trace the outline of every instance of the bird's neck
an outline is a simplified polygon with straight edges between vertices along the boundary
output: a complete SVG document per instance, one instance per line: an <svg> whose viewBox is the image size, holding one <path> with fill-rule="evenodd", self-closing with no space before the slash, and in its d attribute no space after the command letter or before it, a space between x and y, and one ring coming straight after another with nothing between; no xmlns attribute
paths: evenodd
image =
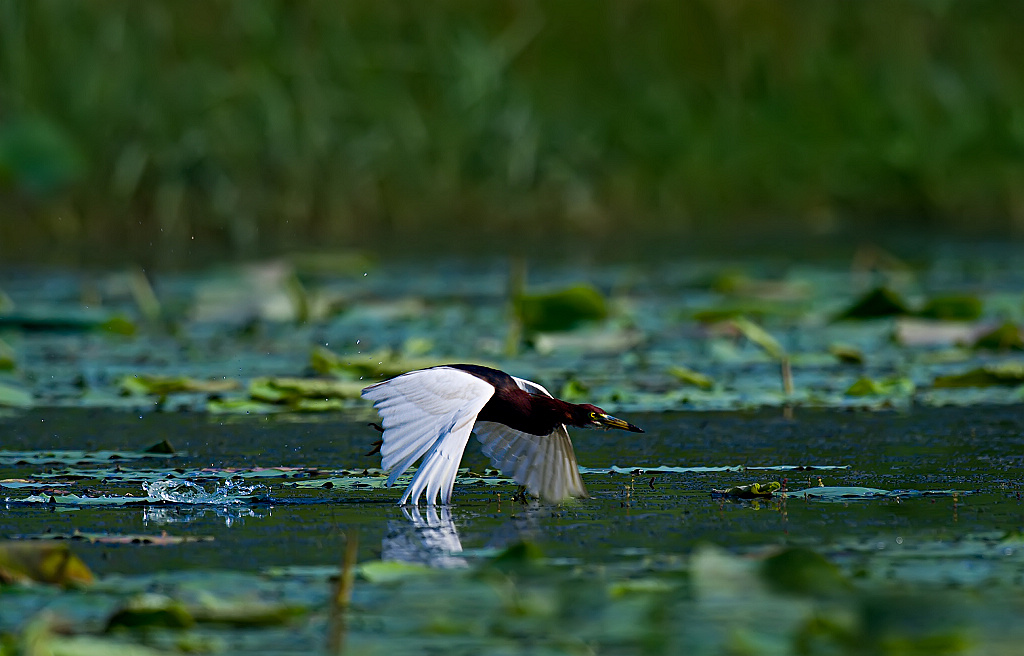
<svg viewBox="0 0 1024 656"><path fill-rule="evenodd" d="M532 394L519 389L500 389L496 394L484 407L478 416L478 420L497 422L523 432L535 435L548 435L562 425L583 426L587 422L580 418L581 410L577 405L544 395Z"/></svg>
<svg viewBox="0 0 1024 656"><path fill-rule="evenodd" d="M577 427L587 426L587 421L581 414L581 410L578 405L555 398L534 395L534 409L551 423L551 431L559 425L564 424Z"/></svg>

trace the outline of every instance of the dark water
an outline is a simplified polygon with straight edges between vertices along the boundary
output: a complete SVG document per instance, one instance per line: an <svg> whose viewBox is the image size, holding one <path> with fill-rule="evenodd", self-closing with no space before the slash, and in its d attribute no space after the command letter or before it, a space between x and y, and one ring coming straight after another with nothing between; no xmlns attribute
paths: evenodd
<svg viewBox="0 0 1024 656"><path fill-rule="evenodd" d="M748 471L589 473L584 478L593 498L558 510L512 504L513 485L457 485L452 517L464 550L500 547L524 538L540 544L548 555L590 561L613 560L624 553L684 553L703 541L734 548L773 544L829 545L844 542L878 541L892 548L909 547L916 540L952 539L978 531L1022 531L1024 510L1020 497L1024 466L1024 416L1016 407L971 407L872 413L800 409L790 421L776 412L643 414L629 417L646 428L646 434L576 430L573 435L579 461L586 468L751 467ZM405 520L395 503L402 489L293 489L280 479L268 479L256 500L233 508L166 507L48 508L42 504L13 504L0 516L0 535L71 531L141 533L165 530L176 534L213 536L215 541L152 549L82 545L81 554L98 572L139 573L156 568L226 568L252 570L278 565L334 565L346 530L359 529L362 559L378 557L390 523ZM166 438L182 454L162 462L121 465L192 470L208 467L299 467L352 471L380 464L364 454L374 434L358 416L230 418L180 413L136 415L112 411L49 410L0 419L5 449L141 449ZM801 500L738 503L711 497L711 489L783 479L789 491L821 485L923 491L959 491L959 495L826 503ZM102 465L88 485L95 490L145 496L144 490L130 483L104 484ZM6 465L0 469L0 478L30 478L47 467ZM482 472L487 464L471 442L465 463ZM843 468L776 471L757 467L828 466ZM9 501L23 491L4 490Z"/></svg>
<svg viewBox="0 0 1024 656"><path fill-rule="evenodd" d="M72 532L213 537L208 541L162 546L71 543L101 582L82 592L24 591L3 601L0 632L19 632L45 609L91 635L136 594L156 592L200 605L212 595L301 608L296 619L240 628L207 623L186 631L162 629L112 638L167 648L197 640L206 650L257 653L322 652L339 630L327 611L346 536L358 536L360 567L399 560L429 565L436 572L390 583L359 577L343 634L354 653L584 653L595 647L609 653L734 653L737 631L769 653L1012 653L1021 636L1013 620L1024 607L1024 504L1021 500L1024 460L1024 415L1013 405L878 412L798 409L789 420L778 411L635 414L627 418L648 430L644 435L577 430L572 434L581 466L600 471L583 476L593 498L560 508L513 503L511 483L481 484L461 475L451 509L404 511L394 505L402 490L359 487L362 469L379 463L363 455L375 435L363 414L223 418L189 413L134 414L107 410L38 410L0 418L4 450L101 449L136 451L167 438L180 455L96 464L2 464L0 479L39 479L52 472L82 494L146 496L138 480L173 472L212 488L204 468L299 467L298 478L250 479L265 486L246 502L225 506L190 504L103 507L21 502L30 492L5 488L0 537ZM749 570L770 549L807 546L854 584L838 599L819 601L767 592ZM788 491L823 486L907 491L893 497L828 501L798 499L726 500L711 496L715 488L780 480ZM543 569L518 575L470 573L502 549L523 541L537 546L545 556ZM346 471L356 485L293 487L298 481L338 480ZM466 464L483 473L487 465L471 441ZM663 465L684 471L643 472Z"/></svg>

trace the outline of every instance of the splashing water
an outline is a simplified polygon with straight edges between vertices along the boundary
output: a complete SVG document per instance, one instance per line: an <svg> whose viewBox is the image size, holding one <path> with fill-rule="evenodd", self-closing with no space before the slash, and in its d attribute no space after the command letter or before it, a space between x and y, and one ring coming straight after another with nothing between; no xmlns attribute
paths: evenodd
<svg viewBox="0 0 1024 656"><path fill-rule="evenodd" d="M268 491L265 485L248 485L240 481L231 480L217 486L211 493L199 485L190 481L174 480L144 482L143 487L146 492L149 501L162 501L180 504L215 505L226 505L243 503L250 500L254 493L261 490Z"/></svg>

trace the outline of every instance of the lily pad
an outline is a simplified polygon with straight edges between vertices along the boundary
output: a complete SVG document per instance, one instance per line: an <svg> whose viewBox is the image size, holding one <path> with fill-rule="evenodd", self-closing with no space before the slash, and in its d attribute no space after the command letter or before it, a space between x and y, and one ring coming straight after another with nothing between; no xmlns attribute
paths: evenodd
<svg viewBox="0 0 1024 656"><path fill-rule="evenodd" d="M0 371L8 371L16 368L16 355L14 349L2 339L0 339Z"/></svg>
<svg viewBox="0 0 1024 656"><path fill-rule="evenodd" d="M165 439L144 450L144 453L151 454L163 454L167 455L176 454L175 450L168 440Z"/></svg>
<svg viewBox="0 0 1024 656"><path fill-rule="evenodd" d="M685 384L694 386L704 390L710 390L714 388L714 382L712 378L706 375L683 366L674 365L668 368L668 373L676 379Z"/></svg>
<svg viewBox="0 0 1024 656"><path fill-rule="evenodd" d="M151 593L145 593L130 599L127 603L108 618L106 628L108 632L117 629L144 629L157 627L174 629L189 628L195 624L195 620L186 608L183 603L166 595Z"/></svg>
<svg viewBox="0 0 1024 656"><path fill-rule="evenodd" d="M350 379L367 380L367 384L381 378L388 378L410 371L445 364L449 360L427 357L409 357L390 350L386 350L369 353L339 354L321 346L317 346L312 351L310 357L310 366L316 372L322 375L332 375Z"/></svg>
<svg viewBox="0 0 1024 656"><path fill-rule="evenodd" d="M357 574L371 583L392 583L412 577L419 577L436 574L437 570L424 565L402 561L369 561L358 565Z"/></svg>
<svg viewBox="0 0 1024 656"><path fill-rule="evenodd" d="M975 341L979 335L986 330L986 326L975 323L930 320L912 317L903 317L897 321L894 332L895 340L900 344L911 347L932 347L939 346L968 345Z"/></svg>
<svg viewBox="0 0 1024 656"><path fill-rule="evenodd" d="M530 294L523 294L516 298L514 304L516 314L527 334L571 330L585 323L601 320L608 316L607 304L602 294L591 285L581 284L546 293Z"/></svg>
<svg viewBox="0 0 1024 656"><path fill-rule="evenodd" d="M139 451L100 450L96 451L70 450L36 451L6 451L0 450L0 465L11 465L28 464L39 465L48 464L71 465L94 464L109 464L113 461L134 460L149 458L172 458L175 454L171 453Z"/></svg>
<svg viewBox="0 0 1024 656"><path fill-rule="evenodd" d="M643 466L629 467L613 466L606 468L579 467L581 474L604 474L611 473L643 475L649 473L693 473L716 472L767 471L824 471L849 469L848 465L793 465L749 466L741 465L729 466Z"/></svg>
<svg viewBox="0 0 1024 656"><path fill-rule="evenodd" d="M905 302L896 292L884 286L873 289L855 301L845 310L836 316L836 320L860 320L913 314Z"/></svg>
<svg viewBox="0 0 1024 656"><path fill-rule="evenodd" d="M34 397L32 393L24 389L1 383L0 384L0 407L30 408L34 403Z"/></svg>
<svg viewBox="0 0 1024 656"><path fill-rule="evenodd" d="M876 380L865 376L860 378L845 391L846 396L860 397L871 396L887 396L908 395L913 393L915 389L913 381L905 377L896 377L883 380Z"/></svg>
<svg viewBox="0 0 1024 656"><path fill-rule="evenodd" d="M630 328L606 327L600 326L592 328L583 328L569 332L549 332L535 334L532 339L534 348L538 353L545 354L572 352L596 354L601 353L619 354L630 351L643 342L644 336L640 331Z"/></svg>
<svg viewBox="0 0 1024 656"><path fill-rule="evenodd" d="M979 336L972 346L976 349L1003 350L1024 350L1024 329L1011 322L1005 322L994 329Z"/></svg>
<svg viewBox="0 0 1024 656"><path fill-rule="evenodd" d="M185 605L196 622L207 624L222 624L234 627L265 627L281 625L286 623L304 611L303 607L244 598L226 598L219 595L207 593L199 598L198 603Z"/></svg>
<svg viewBox="0 0 1024 656"><path fill-rule="evenodd" d="M116 334L133 335L137 329L133 321L123 315L102 310L83 308L53 307L34 307L16 311L0 312L0 328L5 327L17 328L26 331L53 331L70 332L96 330L102 330Z"/></svg>
<svg viewBox="0 0 1024 656"><path fill-rule="evenodd" d="M983 302L976 296L959 294L961 295L949 295L935 296L929 299L917 313L920 317L947 321L974 321L982 315L983 309Z"/></svg>
<svg viewBox="0 0 1024 656"><path fill-rule="evenodd" d="M844 364L859 365L864 365L865 359L862 351L855 347L843 344L831 344L828 348L829 353L833 355L840 362Z"/></svg>
<svg viewBox="0 0 1024 656"><path fill-rule="evenodd" d="M785 496L789 498L800 498L818 501L845 501L860 500L908 498L931 496L947 496L962 495L966 493L953 490L938 490L930 491L908 490L890 490L862 487L814 487L798 491L786 492Z"/></svg>
<svg viewBox="0 0 1024 656"><path fill-rule="evenodd" d="M300 408L311 409L310 401L323 401L360 398L361 392L366 385L362 382L333 379L313 379L286 377L262 378L253 380L249 387L249 394L254 400L268 403L287 404ZM329 409L338 409L338 405L333 403Z"/></svg>
<svg viewBox="0 0 1024 656"><path fill-rule="evenodd" d="M31 581L67 586L86 584L93 582L93 575L89 569L69 548L66 544L5 541L0 543L0 583L22 582Z"/></svg>
<svg viewBox="0 0 1024 656"><path fill-rule="evenodd" d="M1024 362L1013 361L991 364L976 368L963 373L937 377L933 383L933 387L938 388L1011 386L1024 385Z"/></svg>
<svg viewBox="0 0 1024 656"><path fill-rule="evenodd" d="M159 546L176 545L195 542L214 541L214 536L177 536L169 535L165 532L157 535L131 534L118 534L83 532L77 530L72 533L47 533L13 536L13 539L22 540L64 540L85 542L91 544L114 544Z"/></svg>
<svg viewBox="0 0 1024 656"><path fill-rule="evenodd" d="M764 578L774 590L785 593L818 596L831 596L849 593L852 588L848 580L842 575L837 567L815 551L804 548L788 548L767 558L762 562L761 573Z"/></svg>
<svg viewBox="0 0 1024 656"><path fill-rule="evenodd" d="M155 395L162 396L175 393L222 393L240 388L238 381L227 379L201 380L183 376L170 376L142 374L124 376L119 383L123 395Z"/></svg>
<svg viewBox="0 0 1024 656"><path fill-rule="evenodd" d="M253 400L248 398L212 398L206 401L206 411L215 415L259 415L279 413L289 411L287 406Z"/></svg>
<svg viewBox="0 0 1024 656"><path fill-rule="evenodd" d="M35 481L24 479L0 479L0 487L11 489L36 488L50 488L70 485L68 483L64 483L49 481Z"/></svg>

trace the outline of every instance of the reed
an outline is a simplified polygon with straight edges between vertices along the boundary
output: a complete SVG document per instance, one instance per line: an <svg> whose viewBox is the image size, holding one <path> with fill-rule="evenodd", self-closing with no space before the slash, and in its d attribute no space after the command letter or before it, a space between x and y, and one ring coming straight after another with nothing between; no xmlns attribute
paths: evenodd
<svg viewBox="0 0 1024 656"><path fill-rule="evenodd" d="M0 2L0 257L13 257L35 246L72 252L95 250L109 243L170 254L200 248L240 255L299 247L409 241L440 232L530 238L558 231L602 238L784 225L818 233L859 224L1024 234L1024 39L1024 4L1009 2L761 2L754 0L711 0L640 2L344 3L233 0L162 3L4 0Z"/></svg>

